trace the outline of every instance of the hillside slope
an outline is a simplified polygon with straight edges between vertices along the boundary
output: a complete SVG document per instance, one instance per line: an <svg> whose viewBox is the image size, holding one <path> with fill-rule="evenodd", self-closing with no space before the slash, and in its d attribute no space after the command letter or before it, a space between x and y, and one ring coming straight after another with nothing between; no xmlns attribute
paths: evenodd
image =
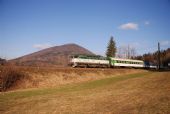
<svg viewBox="0 0 170 114"><path fill-rule="evenodd" d="M68 64L69 59L69 55L76 54L83 54L94 55L93 53L86 49L76 44L66 44L64 45L52 47L42 50L39 51L28 55L11 60L9 61L12 63L16 65L27 66L67 66Z"/></svg>

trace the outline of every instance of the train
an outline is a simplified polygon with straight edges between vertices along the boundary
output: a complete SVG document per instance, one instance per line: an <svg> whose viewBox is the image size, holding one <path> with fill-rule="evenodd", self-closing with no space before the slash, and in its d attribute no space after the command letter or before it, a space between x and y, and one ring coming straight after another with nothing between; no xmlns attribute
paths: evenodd
<svg viewBox="0 0 170 114"><path fill-rule="evenodd" d="M85 55L79 54L77 55L72 55L68 58L70 58L70 63L68 64L74 68L77 67L83 67L87 68L90 67L94 67L98 68L100 67L105 68L122 67L140 68L157 68L157 66L155 65L147 64L149 63L141 60L127 59L119 58L109 57L105 57L98 55Z"/></svg>

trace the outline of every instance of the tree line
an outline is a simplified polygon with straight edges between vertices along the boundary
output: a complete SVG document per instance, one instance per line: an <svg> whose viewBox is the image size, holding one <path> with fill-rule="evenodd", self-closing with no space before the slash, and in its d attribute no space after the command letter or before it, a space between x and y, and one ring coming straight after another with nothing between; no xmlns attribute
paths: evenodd
<svg viewBox="0 0 170 114"><path fill-rule="evenodd" d="M112 35L108 43L108 45L106 51L106 56L109 57L114 57L127 59L131 59L135 57L136 55L136 49L134 47L127 45L129 46L121 46L117 48L116 45L116 43Z"/></svg>
<svg viewBox="0 0 170 114"><path fill-rule="evenodd" d="M149 64L154 65L158 65L158 51L152 52L154 53L147 53L142 55L138 55L137 57L136 53L136 49L132 47L131 48L128 44L128 46L122 46L117 49L115 40L114 39L112 35L108 43L108 45L106 51L106 56L109 57L116 57L120 58L133 59L142 60ZM163 67L167 67L169 66L170 68L170 48L163 50L160 51L160 66Z"/></svg>
<svg viewBox="0 0 170 114"><path fill-rule="evenodd" d="M149 62L154 65L158 65L158 58L159 60L158 55L158 51L156 51L152 53L147 53L140 56L137 56L133 59L143 60L147 62ZM164 67L168 67L169 65L167 64L170 64L170 48L163 50L160 51L160 66Z"/></svg>

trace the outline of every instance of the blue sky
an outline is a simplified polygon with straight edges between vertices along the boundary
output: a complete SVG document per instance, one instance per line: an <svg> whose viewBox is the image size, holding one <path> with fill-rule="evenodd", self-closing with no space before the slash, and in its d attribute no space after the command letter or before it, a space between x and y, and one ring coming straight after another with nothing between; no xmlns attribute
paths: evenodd
<svg viewBox="0 0 170 114"><path fill-rule="evenodd" d="M135 47L138 54L141 54L155 51L157 48L157 41L161 42L161 49L165 49L170 47L170 0L0 0L0 57L10 59L25 55L48 47L53 46L60 45L68 43L75 43L80 45L88 49L97 54L104 55L106 50L107 44L112 35L116 41L117 47L125 45L129 45Z"/></svg>

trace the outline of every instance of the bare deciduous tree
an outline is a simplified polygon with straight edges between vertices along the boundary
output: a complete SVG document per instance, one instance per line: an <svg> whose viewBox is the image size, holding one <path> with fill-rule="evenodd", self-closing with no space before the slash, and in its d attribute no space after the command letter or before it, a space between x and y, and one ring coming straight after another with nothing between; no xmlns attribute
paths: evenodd
<svg viewBox="0 0 170 114"><path fill-rule="evenodd" d="M133 58L136 56L136 49L134 47L127 45L129 46L122 46L118 47L117 54L116 54L118 58L124 58L128 59Z"/></svg>

